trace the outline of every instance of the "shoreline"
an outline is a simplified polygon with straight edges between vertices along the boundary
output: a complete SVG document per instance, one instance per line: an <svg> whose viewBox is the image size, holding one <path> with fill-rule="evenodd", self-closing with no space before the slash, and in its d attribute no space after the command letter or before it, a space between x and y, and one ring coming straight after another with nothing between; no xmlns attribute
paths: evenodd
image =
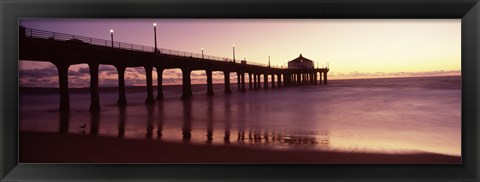
<svg viewBox="0 0 480 182"><path fill-rule="evenodd" d="M294 164L461 164L461 157L431 153L399 154L349 152L325 151L299 150L278 150L254 148L238 146L196 145L196 144L168 142L152 140L130 139L122 139L110 137L86 135L42 132L20 132L19 137L19 162L22 163L214 163L225 164L230 163L249 164L258 163L279 164L283 163Z"/></svg>

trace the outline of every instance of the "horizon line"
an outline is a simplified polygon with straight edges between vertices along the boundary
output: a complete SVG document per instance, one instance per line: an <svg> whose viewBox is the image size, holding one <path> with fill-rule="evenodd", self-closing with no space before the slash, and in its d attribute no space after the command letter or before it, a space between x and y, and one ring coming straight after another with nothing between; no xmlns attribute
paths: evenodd
<svg viewBox="0 0 480 182"><path fill-rule="evenodd" d="M384 77L366 78L362 78L334 79L329 79L329 81L335 81L354 80L362 80L381 79L389 79L408 78L420 78L439 77L454 77L461 76L459 77L463 76L461 74L459 75L439 75L419 76L412 76L400 77L402 76L396 77ZM20 86L20 84L18 88L45 88L58 89L58 87L38 87L24 86ZM146 85L127 85L124 87L146 87ZM181 82L180 84L165 84L161 86L182 86ZM101 88L118 88L118 86L98 86ZM71 87L68 89L80 89L89 88L91 87ZM207 83L192 83L192 85L207 85ZM218 85L222 84L223 85L225 83L211 83L214 85ZM237 82L232 82L229 84L237 84ZM158 86L154 84L153 86ZM264 81L260 82L263 83L263 82Z"/></svg>

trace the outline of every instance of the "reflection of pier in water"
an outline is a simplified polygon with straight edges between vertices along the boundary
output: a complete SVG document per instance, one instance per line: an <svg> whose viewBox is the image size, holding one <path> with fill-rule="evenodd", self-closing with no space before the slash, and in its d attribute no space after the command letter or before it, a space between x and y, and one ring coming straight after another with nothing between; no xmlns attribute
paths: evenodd
<svg viewBox="0 0 480 182"><path fill-rule="evenodd" d="M195 121L195 116L205 116L205 123L199 122L195 124L204 124L205 128L205 133L193 140L209 144L232 144L255 145L273 145L280 148L291 147L314 148L328 148L330 142L329 133L325 131L279 130L262 128L261 126L250 127L244 121L247 117L243 114L246 108L245 102L238 102L232 103L229 97L225 97L224 103L219 102L207 96L205 113L196 113L193 116L192 109L193 105L192 100L181 100L182 111L181 127L168 128L168 130L176 130L172 133L181 133L181 137L173 139L185 142L191 142L193 135L192 122ZM149 140L154 138L155 134L158 141L163 141L166 120L165 116L169 114L164 112L163 102L151 105L146 105L146 117L144 138ZM122 105L118 106L118 130L117 137L124 138L129 131L126 127L126 123L131 122L143 122L132 118L127 119L128 111L128 106ZM101 122L101 113L94 112L90 114L90 121L82 132L83 133L96 136L105 134L99 133ZM68 131L70 126L70 113L64 113L59 116L59 132L64 133L75 133L76 130ZM224 113L222 118L214 114L214 111L223 108ZM197 132L203 132L203 127L200 127ZM231 108L236 106L237 111ZM234 122L236 127L231 127ZM156 128L154 122L157 121ZM232 141L232 136L236 137Z"/></svg>

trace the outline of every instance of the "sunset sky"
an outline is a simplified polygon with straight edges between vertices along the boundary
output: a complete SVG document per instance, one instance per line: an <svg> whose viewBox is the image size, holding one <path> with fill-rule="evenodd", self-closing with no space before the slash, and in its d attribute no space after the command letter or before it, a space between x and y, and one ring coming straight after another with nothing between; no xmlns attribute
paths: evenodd
<svg viewBox="0 0 480 182"><path fill-rule="evenodd" d="M236 59L246 58L248 62L268 63L268 56L271 56L271 64L280 66L301 55L315 61L315 65L322 67L328 62L330 66L329 79L341 79L386 77L460 75L461 63L461 19L433 20L344 20L313 19L311 20L245 19L58 19L33 19L29 20L20 20L20 25L25 27L110 40L110 29L114 30L115 41L154 46L153 33L153 23L157 23L157 35L158 47L201 54L202 46L207 55L232 58L232 44L235 44ZM56 68L50 63L42 63L20 60L20 86L51 87L58 86ZM74 87L87 87L89 82L87 65L76 65L69 68L69 86ZM100 86L116 86L117 82L113 66L101 66ZM143 68L128 68L126 76L126 85L144 85ZM164 71L164 84L176 84L181 82L181 75L178 69ZM203 71L193 71L192 76L192 83L207 83ZM214 82L223 83L223 73L214 72Z"/></svg>

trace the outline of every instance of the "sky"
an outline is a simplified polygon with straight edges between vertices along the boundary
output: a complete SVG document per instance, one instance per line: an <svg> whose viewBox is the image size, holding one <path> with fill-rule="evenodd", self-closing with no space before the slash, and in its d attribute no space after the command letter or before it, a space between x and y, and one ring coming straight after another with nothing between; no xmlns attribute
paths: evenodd
<svg viewBox="0 0 480 182"><path fill-rule="evenodd" d="M461 65L461 19L410 19L406 20L378 19L307 19L303 20L295 19L21 19L19 25L31 28L110 40L110 29L114 29L114 40L153 47L154 43L153 23L157 23L157 47L201 54L201 48L205 49L203 54L221 57L232 58L233 54L232 45L235 45L236 59L245 59L249 62L268 64L269 55L272 64L280 67L301 54L305 57L315 61L315 66L324 67L328 62L330 70L328 79L344 79L427 76L460 75ZM37 87L59 87L56 69L52 64L20 60L20 86ZM69 73L69 87L89 87L88 68L86 64L70 66ZM100 70L100 86L117 86L117 76L113 66L101 65ZM127 68L126 85L144 85L145 81L142 68ZM181 75L178 69L164 70L164 85L181 84ZM192 83L197 84L206 83L205 73L201 71L193 71L192 76ZM223 83L223 73L214 72L214 83ZM232 83L237 80L233 76Z"/></svg>

